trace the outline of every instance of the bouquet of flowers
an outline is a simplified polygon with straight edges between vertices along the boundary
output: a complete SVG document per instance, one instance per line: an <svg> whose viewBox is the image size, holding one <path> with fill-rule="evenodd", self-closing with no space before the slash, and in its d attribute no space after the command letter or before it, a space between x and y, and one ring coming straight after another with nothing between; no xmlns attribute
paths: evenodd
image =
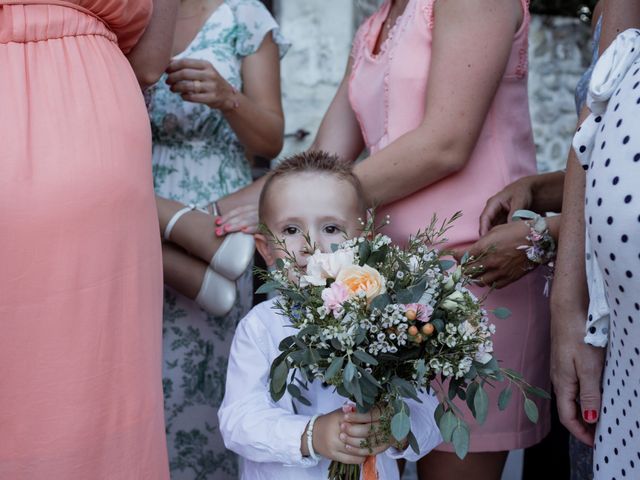
<svg viewBox="0 0 640 480"><path fill-rule="evenodd" d="M468 288L475 263L466 254L459 264L447 259L451 252L436 248L447 240L443 236L460 214L440 224L433 218L428 228L412 237L406 248L393 245L390 238L376 232L372 221L365 225L361 236L333 246L331 253L313 252L304 268L297 265L295 256L287 251L272 272L260 272L266 282L258 292L278 291L281 295L274 307L298 329L296 334L284 339L279 346L282 353L272 363L270 374L270 394L276 402L287 391L301 403L310 404L303 394L308 382L319 381L334 386L339 394L354 403L358 411L366 412L377 406L382 412L380 432L373 432L378 438L391 435L397 442L405 439L418 454L418 446L410 427L410 411L404 399L419 399L418 392L438 387L440 403L435 412L436 421L445 441L453 443L457 455L462 458L467 454L470 430L453 398L463 399L478 423L484 423L488 409L488 396L484 388L499 380L509 382L499 395L499 409L504 410L510 400L514 386L523 393L525 412L532 422L537 422L538 410L529 395L548 396L544 391L527 384L517 372L500 367L493 355L492 335L495 330L482 303ZM332 462L328 478L337 480L359 478L360 466ZM498 318L506 318L511 313L502 307L491 312Z"/></svg>

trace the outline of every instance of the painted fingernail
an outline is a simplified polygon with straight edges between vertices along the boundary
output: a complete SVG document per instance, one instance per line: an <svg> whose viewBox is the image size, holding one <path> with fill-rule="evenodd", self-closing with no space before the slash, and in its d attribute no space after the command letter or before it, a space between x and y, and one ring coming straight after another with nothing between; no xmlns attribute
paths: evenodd
<svg viewBox="0 0 640 480"><path fill-rule="evenodd" d="M217 228L215 231L216 235L218 236L222 236L223 234L224 233L222 228Z"/></svg>
<svg viewBox="0 0 640 480"><path fill-rule="evenodd" d="M346 438L346 434L342 433L339 436L340 440L344 441Z"/></svg>
<svg viewBox="0 0 640 480"><path fill-rule="evenodd" d="M220 225L222 224L222 220L219 216L218 218L216 218L215 223L216 225Z"/></svg>
<svg viewBox="0 0 640 480"><path fill-rule="evenodd" d="M589 422L593 422L597 420L597 418L598 414L596 410L584 410L583 413L583 417L585 421Z"/></svg>

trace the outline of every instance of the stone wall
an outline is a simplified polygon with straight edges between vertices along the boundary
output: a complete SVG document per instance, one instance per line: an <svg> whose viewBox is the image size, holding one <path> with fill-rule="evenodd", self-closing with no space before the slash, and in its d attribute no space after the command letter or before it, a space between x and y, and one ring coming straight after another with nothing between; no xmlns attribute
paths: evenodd
<svg viewBox="0 0 640 480"><path fill-rule="evenodd" d="M282 62L282 82L283 102L285 113L285 132L287 136L281 157L307 149L312 142L321 120L333 97L343 76L349 53L353 32L353 3L348 0L277 0L275 4L276 14L284 35L292 42L292 46ZM292 134L302 129L311 133L303 140L296 139Z"/></svg>

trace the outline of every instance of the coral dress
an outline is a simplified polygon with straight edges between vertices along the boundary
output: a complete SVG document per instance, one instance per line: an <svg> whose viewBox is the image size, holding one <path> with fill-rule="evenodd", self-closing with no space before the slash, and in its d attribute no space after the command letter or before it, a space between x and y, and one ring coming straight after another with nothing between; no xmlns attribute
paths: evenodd
<svg viewBox="0 0 640 480"><path fill-rule="evenodd" d="M75 4L53 0L46 2L0 0L0 351L0 478L10 480L168 480L161 383L161 328L162 282L160 239L152 185L150 128L144 102L135 76L124 54L140 39L151 14L151 0L81 0Z"/></svg>
<svg viewBox="0 0 640 480"><path fill-rule="evenodd" d="M434 212L440 218L449 217L458 210L463 211L463 216L448 234L450 248L465 249L478 239L479 217L488 198L516 179L536 172L535 152L529 115L527 94L528 10L526 0L521 0L524 11L523 24L514 36L510 59L471 158L461 171L381 209L380 215L390 215L392 221L387 232L397 243L405 243L409 235L426 226ZM423 119L430 61L433 24L438 21L433 9L434 0L410 0L377 55L372 53L391 4L388 0L360 28L354 40L352 73L349 86L350 101L361 127L364 139L371 153L381 150L399 137L420 125ZM520 371L530 383L549 390L549 332L548 300L543 296L544 284L541 272L534 271L508 287L491 293L487 302L489 309L501 306L509 308L513 314L508 320L494 320L498 330L494 340L495 353L502 365ZM499 451L527 447L540 441L549 430L549 402L540 402L540 421L535 426L526 419L521 399L514 395L509 408L503 412L498 412L497 401L501 388L489 389L490 405L488 420L481 428L471 419L472 432L470 451ZM449 445L442 445L442 449L452 451Z"/></svg>

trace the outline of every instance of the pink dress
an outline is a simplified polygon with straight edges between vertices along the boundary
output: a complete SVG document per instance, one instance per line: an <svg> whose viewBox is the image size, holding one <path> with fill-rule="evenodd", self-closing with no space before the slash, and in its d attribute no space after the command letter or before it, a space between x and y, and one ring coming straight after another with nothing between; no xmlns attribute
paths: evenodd
<svg viewBox="0 0 640 480"><path fill-rule="evenodd" d="M140 38L151 14L151 0L78 0L78 5L57 1L0 1L0 327L0 479L13 480L168 480L161 378L161 344L162 273L159 234L152 183L150 128L142 95L134 73L124 55Z"/></svg>
<svg viewBox="0 0 640 480"><path fill-rule="evenodd" d="M381 209L379 215L391 215L391 224L387 232L398 243L405 243L409 235L426 226L434 212L440 218L449 217L458 210L463 211L463 216L449 233L450 247L465 249L478 239L479 216L488 198L516 179L536 172L535 154L527 100L527 50L529 15L526 0L521 0L524 11L523 25L515 35L508 65L492 104L473 154L461 171ZM406 8L377 54L372 53L391 4L388 0L360 28L354 40L352 74L349 85L349 94L352 107L359 121L364 139L371 153L379 151L404 134L416 128L423 120L425 109L424 101L428 80L433 25L438 19L434 17L433 0L409 0ZM543 280L537 270L506 288L492 292L487 302L489 309L501 306L509 308L513 314L508 320L496 320L495 350L503 365L521 372L530 383L549 390L549 357L548 301L543 295ZM499 451L527 447L540 441L549 431L549 402L539 402L541 420L535 425L529 422L524 413L521 399L514 395L509 407L504 413L497 410L497 399L501 388L489 389L491 403L488 420L479 428L471 419L472 431L470 451ZM443 450L452 451L449 445L442 445Z"/></svg>

